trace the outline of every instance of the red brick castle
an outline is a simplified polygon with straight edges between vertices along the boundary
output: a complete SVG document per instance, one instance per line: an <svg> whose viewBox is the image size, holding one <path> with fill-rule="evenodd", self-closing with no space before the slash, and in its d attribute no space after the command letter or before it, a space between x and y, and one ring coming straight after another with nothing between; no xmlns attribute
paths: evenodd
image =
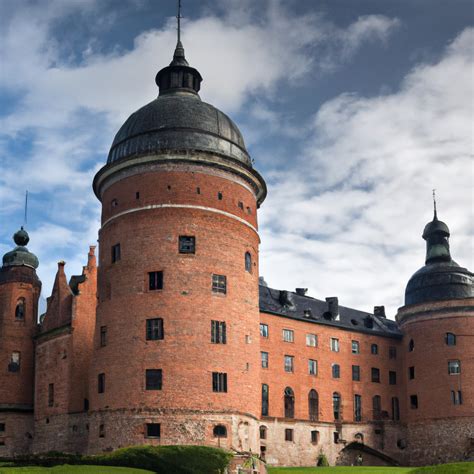
<svg viewBox="0 0 474 474"><path fill-rule="evenodd" d="M92 188L102 204L99 263L91 246L82 275L65 278L64 262L60 262L52 293L47 302L47 310L37 325L37 308L41 285L35 270L39 260L25 248L30 238L23 228L13 236L17 247L4 255L0 275L0 456L55 450L91 454L137 444L204 444L260 454L271 465L314 465L321 453L332 463L348 464L361 452L366 463L381 464L399 463L424 464L472 458L474 442L474 275L450 259L448 227L435 216L422 233L427 243L426 263L408 282L404 306L398 310L397 322L385 318L384 306L376 306L372 314L339 305L338 298L314 299L299 287L295 292L272 289L259 280L259 240L257 212L266 195L266 183L253 166L238 128L224 113L199 99L202 78L198 71L189 65L179 40L171 64L156 75L159 97L132 114L115 136L106 165L96 174Z"/></svg>

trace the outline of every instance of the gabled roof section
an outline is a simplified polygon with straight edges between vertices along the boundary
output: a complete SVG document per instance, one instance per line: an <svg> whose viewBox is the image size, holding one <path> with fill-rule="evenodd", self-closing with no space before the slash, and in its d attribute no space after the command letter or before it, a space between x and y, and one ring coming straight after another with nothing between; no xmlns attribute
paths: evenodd
<svg viewBox="0 0 474 474"><path fill-rule="evenodd" d="M402 334L396 322L385 317L338 305L337 298L328 298L324 301L293 292L274 289L261 285L259 285L259 299L260 311L266 313L306 322L336 327L340 329L388 337L401 338Z"/></svg>

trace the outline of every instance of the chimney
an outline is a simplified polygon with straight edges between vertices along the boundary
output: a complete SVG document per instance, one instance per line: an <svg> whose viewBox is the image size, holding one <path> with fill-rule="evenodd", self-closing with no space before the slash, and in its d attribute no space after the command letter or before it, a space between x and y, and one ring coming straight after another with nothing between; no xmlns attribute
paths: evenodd
<svg viewBox="0 0 474 474"><path fill-rule="evenodd" d="M338 297L328 297L326 298L327 306L327 312L330 313L332 321L333 320L339 320L339 310Z"/></svg>
<svg viewBox="0 0 474 474"><path fill-rule="evenodd" d="M280 290L279 295L279 301L281 305L285 308L290 310L294 310L295 308L294 302L293 300L293 296L291 292L284 290Z"/></svg>
<svg viewBox="0 0 474 474"><path fill-rule="evenodd" d="M374 306L374 314L375 316L385 318L385 307L383 306Z"/></svg>
<svg viewBox="0 0 474 474"><path fill-rule="evenodd" d="M301 296L305 296L308 290L307 288L296 288L295 291L297 295Z"/></svg>

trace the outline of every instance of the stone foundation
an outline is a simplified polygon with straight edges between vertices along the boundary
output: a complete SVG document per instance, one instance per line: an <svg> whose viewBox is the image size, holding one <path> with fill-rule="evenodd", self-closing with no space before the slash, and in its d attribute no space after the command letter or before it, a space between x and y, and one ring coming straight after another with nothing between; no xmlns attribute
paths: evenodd
<svg viewBox="0 0 474 474"><path fill-rule="evenodd" d="M0 412L0 423L4 429L0 431L0 457L10 457L27 454L29 454L33 436L33 413Z"/></svg>

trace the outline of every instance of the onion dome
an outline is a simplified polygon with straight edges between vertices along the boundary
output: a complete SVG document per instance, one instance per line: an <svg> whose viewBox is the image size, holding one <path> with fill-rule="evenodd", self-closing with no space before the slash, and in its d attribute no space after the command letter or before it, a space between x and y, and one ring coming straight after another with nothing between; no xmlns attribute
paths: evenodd
<svg viewBox="0 0 474 474"><path fill-rule="evenodd" d="M3 267L26 266L36 269L39 265L38 258L25 247L29 241L29 236L22 226L21 229L14 234L13 239L17 246L11 251L6 253L3 257Z"/></svg>
<svg viewBox="0 0 474 474"><path fill-rule="evenodd" d="M255 190L259 204L264 200L266 193L266 185L260 175L254 170L241 133L236 124L225 114L213 106L201 100L199 94L202 78L199 72L187 62L182 42L178 40L171 63L157 73L155 81L159 88L159 94L157 98L135 112L128 118L116 134L108 156L107 165L98 172L94 180L94 190L99 199L102 184L111 174L129 167L152 162L177 161L184 162L190 162L227 169L236 172L249 182Z"/></svg>
<svg viewBox="0 0 474 474"><path fill-rule="evenodd" d="M442 300L456 299L474 297L474 274L465 268L461 267L451 258L449 246L449 238L450 234L448 226L443 222L438 220L435 208L434 219L426 225L422 236L426 243L426 253L425 266L420 269L410 278L405 291L405 305L417 304Z"/></svg>

